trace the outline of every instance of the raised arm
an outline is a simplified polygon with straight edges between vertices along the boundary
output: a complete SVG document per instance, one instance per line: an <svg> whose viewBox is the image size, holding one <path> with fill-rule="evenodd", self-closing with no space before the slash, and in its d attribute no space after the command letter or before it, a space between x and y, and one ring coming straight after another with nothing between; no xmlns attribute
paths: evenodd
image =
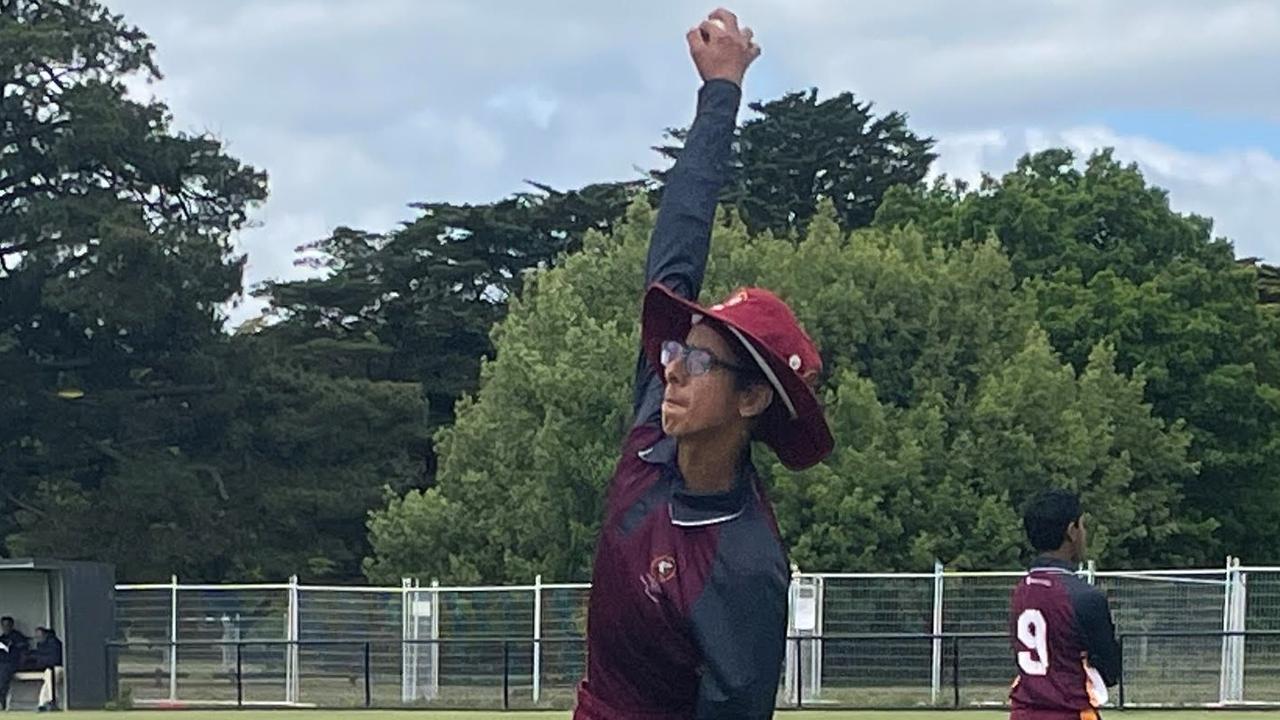
<svg viewBox="0 0 1280 720"><path fill-rule="evenodd" d="M753 42L750 28L739 29L735 15L719 8L704 22L689 31L686 38L696 67L704 83L698 94L697 113L675 165L669 172L651 239L646 266L646 286L659 282L687 299L697 299L705 273L712 225L719 194L727 179L729 159L744 73L761 50ZM641 352L637 363L633 405L636 425L654 421L660 409L662 390L656 371Z"/></svg>

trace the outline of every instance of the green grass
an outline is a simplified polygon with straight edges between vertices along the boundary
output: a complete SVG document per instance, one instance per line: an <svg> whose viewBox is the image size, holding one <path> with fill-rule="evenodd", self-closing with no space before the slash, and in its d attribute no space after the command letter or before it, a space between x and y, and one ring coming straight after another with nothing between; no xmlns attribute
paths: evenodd
<svg viewBox="0 0 1280 720"><path fill-rule="evenodd" d="M123 712L64 712L50 716L65 720L336 720L340 717L354 717L361 720L478 720L482 717L496 717L500 720L567 720L571 715L564 711L524 712L505 712L494 710L457 711L387 710L354 711L348 710L184 710L176 711L154 710L132 710ZM780 710L777 715L783 720L875 720L885 716L892 720L1001 720L1008 712L1000 710L982 710L876 711L860 712L829 710ZM1122 717L1126 720L1280 720L1280 711L1226 710L1118 711L1106 711L1106 717Z"/></svg>

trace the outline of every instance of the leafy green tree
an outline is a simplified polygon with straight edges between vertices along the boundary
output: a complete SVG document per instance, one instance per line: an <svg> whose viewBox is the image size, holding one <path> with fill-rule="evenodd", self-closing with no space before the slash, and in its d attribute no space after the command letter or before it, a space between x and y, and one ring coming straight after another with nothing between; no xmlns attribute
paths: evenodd
<svg viewBox="0 0 1280 720"><path fill-rule="evenodd" d="M839 447L829 462L802 474L787 473L766 451L759 455L795 560L807 567L850 570L918 568L936 556L966 566L1016 563L1021 545L1016 506L1046 482L1080 488L1096 510L1095 531L1103 561L1146 564L1180 557L1213 527L1181 517L1179 483L1195 470L1186 458L1186 432L1153 416L1142 400L1142 380L1117 374L1109 346L1100 345L1083 374L1061 361L1033 322L1034 299L1016 286L1009 262L994 243L966 243L948 249L913 230L842 232L830 202L812 221L804 242L750 235L742 221L724 216L714 236L707 296L722 295L738 284L765 284L786 296L835 369L824 390ZM436 487L397 498L371 519L370 577L381 580L407 574L459 582L526 580L536 571L560 580L585 578L601 509L601 496L626 425L629 374L634 362L643 260L653 213L641 200L611 238L590 233L582 250L534 277L495 332L496 358L484 365L480 392L460 405L456 424L440 433L441 465Z"/></svg>
<svg viewBox="0 0 1280 720"><path fill-rule="evenodd" d="M1190 456L1200 470L1185 482L1186 512L1222 525L1204 556L1208 562L1227 553L1248 553L1254 562L1280 559L1280 323L1267 301L1268 267L1237 261L1228 241L1212 237L1210 220L1172 211L1165 191L1149 186L1136 166L1120 164L1109 151L1097 152L1080 168L1069 150L1049 150L1022 158L1013 171L1000 178L987 178L976 190L943 181L926 188L897 188L889 193L875 221L881 227L912 225L951 243L996 237L1010 257L1015 274L1035 298L1038 318L1054 348L1079 371L1087 366L1091 351L1102 341L1114 348L1116 367L1126 374L1139 371L1146 380L1145 398L1166 422L1185 421L1192 440Z"/></svg>

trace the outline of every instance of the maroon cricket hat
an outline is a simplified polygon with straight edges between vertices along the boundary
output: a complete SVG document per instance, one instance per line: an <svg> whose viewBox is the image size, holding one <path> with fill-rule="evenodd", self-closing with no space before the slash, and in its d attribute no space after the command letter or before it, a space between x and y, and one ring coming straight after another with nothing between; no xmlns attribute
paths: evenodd
<svg viewBox="0 0 1280 720"><path fill-rule="evenodd" d="M705 308L677 295L661 284L654 284L647 291L642 310L642 346L651 364L662 375L661 344L669 339L683 341L694 324L704 319L714 319L740 340L774 390L781 407L766 414L757 430L757 437L771 447L785 466L793 470L801 470L817 464L832 452L834 441L814 389L822 373L822 361L817 347L801 327L790 308L772 292L761 288L742 288L722 302Z"/></svg>

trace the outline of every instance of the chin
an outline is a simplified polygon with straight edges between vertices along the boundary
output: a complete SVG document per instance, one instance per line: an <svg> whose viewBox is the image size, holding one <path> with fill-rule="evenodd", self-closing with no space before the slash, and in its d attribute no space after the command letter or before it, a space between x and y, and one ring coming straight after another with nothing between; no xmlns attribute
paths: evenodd
<svg viewBox="0 0 1280 720"><path fill-rule="evenodd" d="M661 426L664 434L674 437L678 437L680 424L677 420L664 413L661 419Z"/></svg>
<svg viewBox="0 0 1280 720"><path fill-rule="evenodd" d="M681 417L679 413L673 413L663 412L661 419L661 424L663 432L668 436L677 438L688 434L686 418Z"/></svg>

